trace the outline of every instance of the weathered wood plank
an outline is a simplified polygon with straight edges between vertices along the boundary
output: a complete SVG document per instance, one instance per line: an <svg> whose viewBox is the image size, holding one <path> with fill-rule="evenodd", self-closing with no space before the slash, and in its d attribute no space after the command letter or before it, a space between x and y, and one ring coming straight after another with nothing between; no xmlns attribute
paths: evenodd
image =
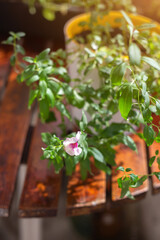
<svg viewBox="0 0 160 240"><path fill-rule="evenodd" d="M156 193L160 191L160 181L154 176L152 176L152 187L153 193ZM152 158L150 157L155 156L155 151L158 150L159 150L160 153L160 143L158 143L154 142L149 148L149 157ZM151 169L151 173L154 172L159 172L160 170L158 167L158 165L156 161L155 161L152 166Z"/></svg>
<svg viewBox="0 0 160 240"><path fill-rule="evenodd" d="M137 153L126 146L122 144L119 144L121 145L115 147L116 152L116 158L115 160L118 166L122 166L125 168L129 167L133 169L133 173L139 175L148 174L147 165L147 160L146 149L144 141L137 136L138 135L133 135L132 137L135 142L137 146L138 154ZM120 200L121 190L118 186L117 179L123 176L123 173L120 171L115 171L116 168L113 168L112 175L112 201L115 201ZM130 188L131 192L134 196L138 196L138 195L142 196L144 194L148 191L149 187L148 178L141 187L135 188Z"/></svg>
<svg viewBox="0 0 160 240"><path fill-rule="evenodd" d="M0 216L9 216L9 209L11 204L12 196L14 191L18 168L20 163L22 153L27 133L30 120L30 111L27 110L28 96L28 89L22 84L18 84L15 80L16 75L12 73L9 79L8 84L3 99L0 110L0 197Z"/></svg>
<svg viewBox="0 0 160 240"><path fill-rule="evenodd" d="M3 91L5 87L7 79L7 77L9 73L10 68L9 64L10 52L3 50L5 49L0 48L0 100L2 97Z"/></svg>
<svg viewBox="0 0 160 240"><path fill-rule="evenodd" d="M56 129L55 123L47 124L43 124L39 121L34 131L33 136L31 143L28 160L28 167L25 181L23 191L21 197L19 208L19 217L45 217L54 216L57 214L58 202L61 184L61 180L62 174L55 174L53 167L48 168L48 161L40 159L42 153L41 146L45 146L41 140L41 132L50 132Z"/></svg>
<svg viewBox="0 0 160 240"><path fill-rule="evenodd" d="M66 211L67 215L73 216L76 215L88 214L99 209L103 209L105 207L106 201L106 174L103 172L95 168L93 164L91 165L93 175L89 175L85 181L81 181L80 170L80 166L78 165L76 166L76 170L74 174L70 177L69 178L67 186L67 202Z"/></svg>

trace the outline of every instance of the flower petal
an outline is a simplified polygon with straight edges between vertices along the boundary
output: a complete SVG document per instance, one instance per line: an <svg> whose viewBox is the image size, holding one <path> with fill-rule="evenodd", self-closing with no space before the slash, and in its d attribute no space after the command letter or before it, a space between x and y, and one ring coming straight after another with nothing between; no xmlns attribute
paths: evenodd
<svg viewBox="0 0 160 240"><path fill-rule="evenodd" d="M77 141L79 141L81 133L79 130L76 135L76 137Z"/></svg>
<svg viewBox="0 0 160 240"><path fill-rule="evenodd" d="M74 155L77 156L81 154L82 150L80 147L76 147L78 148L74 148Z"/></svg>
<svg viewBox="0 0 160 240"><path fill-rule="evenodd" d="M64 146L66 146L72 143L72 144L77 142L77 141L76 137L71 137L73 138L67 138L63 143Z"/></svg>
<svg viewBox="0 0 160 240"><path fill-rule="evenodd" d="M67 145L64 149L66 152L67 153L71 156L74 156L75 154L74 149L71 149L73 148L69 145Z"/></svg>

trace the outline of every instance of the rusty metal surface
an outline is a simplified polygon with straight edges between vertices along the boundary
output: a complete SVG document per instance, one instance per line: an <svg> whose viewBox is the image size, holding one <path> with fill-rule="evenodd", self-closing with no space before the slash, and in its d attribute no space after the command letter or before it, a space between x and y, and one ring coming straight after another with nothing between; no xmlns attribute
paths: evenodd
<svg viewBox="0 0 160 240"><path fill-rule="evenodd" d="M130 167L133 171L133 173L139 175L143 175L148 174L147 163L146 149L144 141L137 136L138 135L133 135L132 137L134 140L137 146L138 152L138 154L125 145L121 144L120 145L115 147L116 152L116 158L115 160L118 166L122 166L126 168ZM120 200L121 190L118 186L117 179L123 176L123 173L120 171L115 171L115 167L112 172L112 201L115 201ZM131 188L131 193L135 196L139 195L143 195L147 192L149 188L149 184L148 179L143 183L143 185L137 188Z"/></svg>

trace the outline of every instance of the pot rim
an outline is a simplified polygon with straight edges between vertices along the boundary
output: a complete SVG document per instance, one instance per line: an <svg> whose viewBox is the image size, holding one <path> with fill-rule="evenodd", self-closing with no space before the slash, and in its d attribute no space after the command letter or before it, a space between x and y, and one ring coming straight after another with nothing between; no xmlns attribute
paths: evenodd
<svg viewBox="0 0 160 240"><path fill-rule="evenodd" d="M79 23L84 21L88 21L90 14L91 13L82 13L70 19L65 23L64 28L64 34L67 40L68 39L72 39L75 35L80 33L83 31L88 30L88 26L79 26ZM151 29L151 32L156 32L160 34L160 25L158 22L154 21L151 19L142 15L128 14L131 19L135 25L140 25L144 23L150 23L155 24L155 27ZM110 11L109 14L105 15L103 18L99 18L98 20L100 24L103 24L107 22L108 21L111 25L113 27L120 27L121 23L119 22L115 22L115 19L124 17L120 11ZM71 40L73 41L78 44L75 40Z"/></svg>

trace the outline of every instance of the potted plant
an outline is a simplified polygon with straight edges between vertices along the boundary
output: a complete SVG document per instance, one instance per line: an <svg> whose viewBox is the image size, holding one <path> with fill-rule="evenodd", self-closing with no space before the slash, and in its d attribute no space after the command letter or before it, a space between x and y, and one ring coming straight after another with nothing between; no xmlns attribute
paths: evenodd
<svg viewBox="0 0 160 240"><path fill-rule="evenodd" d="M26 63L19 61L19 53L23 54L23 48L16 42L25 34L9 32L11 36L4 43L13 45L14 49L14 53L11 58L11 63L16 69L23 68L17 78L19 82L25 82L30 88L29 109L36 98L39 104L40 117L43 122L57 121L52 108L56 108L61 114L61 122L60 126L63 134L61 138L57 137L54 133L42 133L42 140L46 143L47 147L43 150L43 159L48 159L50 164L54 164L54 168L57 173L65 166L67 175L71 175L75 169L76 164L80 164L81 175L84 180L87 176L88 172L91 172L90 164L90 160L93 156L95 166L111 175L111 166L117 165L114 160L116 152L113 147L122 142L136 152L136 145L130 135L130 133L135 133L145 140L149 147L155 141L160 142L160 125L155 123L153 117L160 115L160 103L159 98L160 90L157 86L159 85L159 76L160 67L158 61L160 54L160 48L159 44L160 36L160 26L156 23L152 23L150 19L121 11L122 12L103 10L103 2L99 1L94 3L96 7L91 13L82 15L71 20L65 29L69 46L66 52L61 49L55 52L50 52L50 49L46 49L34 58L26 56L23 59ZM116 169L124 172L124 176L118 180L119 187L123 189L121 197L126 196L133 199L133 197L130 193L129 188L139 186L147 179L147 176L138 176L133 173L129 174L131 170L128 165L128 168L119 167ZM68 118L72 123L73 133L67 134L67 125L64 118ZM79 109L79 113L75 115L70 113L68 106ZM159 165L158 150L150 161L150 167L156 158ZM154 175L160 180L160 173L155 171ZM143 124L143 131L140 133L136 131ZM118 120L114 118L119 112L121 116ZM68 55L68 62L65 61ZM70 75L68 72L68 67L70 70ZM80 112L81 118L78 117Z"/></svg>

